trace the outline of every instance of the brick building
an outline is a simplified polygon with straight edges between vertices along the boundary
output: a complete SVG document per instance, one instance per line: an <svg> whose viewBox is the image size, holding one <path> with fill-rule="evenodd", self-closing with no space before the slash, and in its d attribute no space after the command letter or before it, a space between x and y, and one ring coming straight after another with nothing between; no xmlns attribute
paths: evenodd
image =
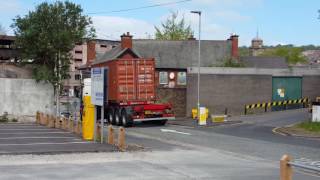
<svg viewBox="0 0 320 180"><path fill-rule="evenodd" d="M198 61L198 41L194 39L180 41L158 40L153 40L149 39L145 40L137 39L132 40L130 35L129 41L132 41L132 49L141 57L147 58L154 57L156 62L156 70L155 77L157 96L158 101L163 102L169 102L173 104L174 109L176 116L185 116L186 112L187 67L196 66ZM206 67L220 65L226 59L230 59L231 57L238 60L238 36L234 34L227 40L201 40L201 66ZM120 47L112 50L112 51L104 53L97 53L96 61L104 60L111 56L114 56L121 49ZM90 62L89 64L85 67L90 67Z"/></svg>

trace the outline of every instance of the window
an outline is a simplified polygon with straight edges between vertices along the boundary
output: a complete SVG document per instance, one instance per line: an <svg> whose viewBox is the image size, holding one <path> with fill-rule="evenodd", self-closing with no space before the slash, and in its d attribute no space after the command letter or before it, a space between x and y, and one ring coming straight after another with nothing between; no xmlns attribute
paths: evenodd
<svg viewBox="0 0 320 180"><path fill-rule="evenodd" d="M82 59L80 59L76 58L75 61L80 62L82 62Z"/></svg>
<svg viewBox="0 0 320 180"><path fill-rule="evenodd" d="M167 72L161 71L163 72L159 72L159 84L168 84L168 72Z"/></svg>
<svg viewBox="0 0 320 180"><path fill-rule="evenodd" d="M103 48L107 48L107 45L103 44L101 44L100 47Z"/></svg>
<svg viewBox="0 0 320 180"><path fill-rule="evenodd" d="M177 79L177 84L180 85L186 85L186 72L178 72Z"/></svg>
<svg viewBox="0 0 320 180"><path fill-rule="evenodd" d="M81 76L80 74L76 74L75 76L75 80L80 80Z"/></svg>
<svg viewBox="0 0 320 180"><path fill-rule="evenodd" d="M82 51L78 50L76 50L75 53L78 54L82 54Z"/></svg>

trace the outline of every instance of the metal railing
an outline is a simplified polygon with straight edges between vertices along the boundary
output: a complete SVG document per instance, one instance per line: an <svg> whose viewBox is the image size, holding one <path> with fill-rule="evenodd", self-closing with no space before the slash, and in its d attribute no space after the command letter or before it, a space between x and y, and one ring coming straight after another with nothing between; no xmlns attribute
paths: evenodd
<svg viewBox="0 0 320 180"><path fill-rule="evenodd" d="M281 158L280 163L280 180L292 180L292 177L293 167L298 168L304 170L310 171L316 173L320 173L320 161L311 161L304 159L296 160L292 160L292 159L289 155L285 155Z"/></svg>

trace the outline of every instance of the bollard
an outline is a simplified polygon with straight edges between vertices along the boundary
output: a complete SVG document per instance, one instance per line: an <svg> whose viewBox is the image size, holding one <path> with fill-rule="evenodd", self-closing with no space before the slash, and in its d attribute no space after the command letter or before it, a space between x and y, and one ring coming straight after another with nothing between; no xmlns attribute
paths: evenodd
<svg viewBox="0 0 320 180"><path fill-rule="evenodd" d="M100 142L101 134L101 129L100 124L97 124L96 133L96 140L99 140Z"/></svg>
<svg viewBox="0 0 320 180"><path fill-rule="evenodd" d="M79 135L81 134L81 121L77 121L76 124L76 128L75 133Z"/></svg>
<svg viewBox="0 0 320 180"><path fill-rule="evenodd" d="M48 127L51 128L55 128L55 118L52 114L49 119L49 122Z"/></svg>
<svg viewBox="0 0 320 180"><path fill-rule="evenodd" d="M36 113L36 124L40 124L40 112L38 110Z"/></svg>
<svg viewBox="0 0 320 180"><path fill-rule="evenodd" d="M59 117L55 117L55 128L61 128L61 124L60 119Z"/></svg>
<svg viewBox="0 0 320 180"><path fill-rule="evenodd" d="M110 126L109 124L108 128L107 143L109 144L113 144L111 145L115 144L114 141L114 130L111 124Z"/></svg>
<svg viewBox="0 0 320 180"><path fill-rule="evenodd" d="M43 113L41 112L39 116L39 124L42 125L43 123Z"/></svg>
<svg viewBox="0 0 320 180"><path fill-rule="evenodd" d="M48 114L46 114L45 118L46 116L45 121L45 126L48 126L49 124L50 119L50 115Z"/></svg>
<svg viewBox="0 0 320 180"><path fill-rule="evenodd" d="M122 127L119 128L118 137L118 148L123 151L124 150L126 149L125 140L125 129Z"/></svg>
<svg viewBox="0 0 320 180"><path fill-rule="evenodd" d="M65 130L67 129L67 120L64 116L62 119L62 129Z"/></svg>
<svg viewBox="0 0 320 180"><path fill-rule="evenodd" d="M74 127L74 123L72 119L70 117L69 120L68 127L70 128L68 128L70 132L73 132L74 130L73 125Z"/></svg>
<svg viewBox="0 0 320 180"><path fill-rule="evenodd" d="M291 158L290 156L286 155L282 156L282 157L280 161L280 180L292 180L292 168L288 163L290 162Z"/></svg>

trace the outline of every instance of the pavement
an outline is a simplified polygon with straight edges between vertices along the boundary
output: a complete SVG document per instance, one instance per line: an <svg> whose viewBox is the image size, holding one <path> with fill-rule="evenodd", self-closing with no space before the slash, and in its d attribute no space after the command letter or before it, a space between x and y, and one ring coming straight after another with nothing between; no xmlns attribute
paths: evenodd
<svg viewBox="0 0 320 180"><path fill-rule="evenodd" d="M84 141L78 136L72 133L63 130L50 128L43 126L32 124L10 123L12 124L0 124L0 155L9 154L50 154L63 153L86 152L104 152L115 151L118 149L113 146L105 144L94 143L89 141Z"/></svg>

